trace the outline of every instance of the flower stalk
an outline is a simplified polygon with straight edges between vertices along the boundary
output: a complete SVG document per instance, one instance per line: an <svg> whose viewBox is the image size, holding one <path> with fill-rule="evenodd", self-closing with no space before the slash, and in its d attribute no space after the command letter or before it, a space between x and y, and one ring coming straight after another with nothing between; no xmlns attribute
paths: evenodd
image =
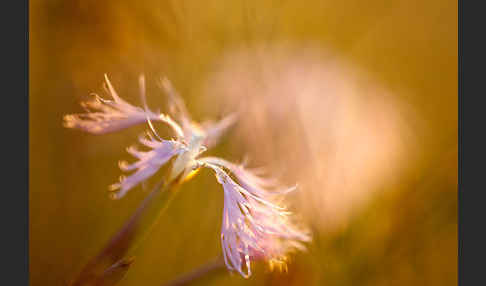
<svg viewBox="0 0 486 286"><path fill-rule="evenodd" d="M179 184L176 179L165 184L165 180L161 180L143 201L134 213L98 254L86 264L74 281L69 285L76 286L86 285L107 286L114 285L124 277L134 259L134 253L136 249L152 229L161 215L167 208L177 192Z"/></svg>
<svg viewBox="0 0 486 286"><path fill-rule="evenodd" d="M213 260L208 262L201 266L189 272L184 274L177 278L163 285L165 286L178 286L187 285L204 277L215 274L220 271L225 269L225 264L223 258L220 256Z"/></svg>

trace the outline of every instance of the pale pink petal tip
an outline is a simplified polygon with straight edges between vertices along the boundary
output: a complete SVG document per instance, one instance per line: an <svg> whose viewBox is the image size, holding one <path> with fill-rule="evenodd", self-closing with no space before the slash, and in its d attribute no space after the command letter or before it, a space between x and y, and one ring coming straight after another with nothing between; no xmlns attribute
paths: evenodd
<svg viewBox="0 0 486 286"><path fill-rule="evenodd" d="M202 127L206 135L206 137L203 144L209 148L210 148L217 144L221 136L237 121L238 115L237 113L233 113L228 115L219 121L217 122L208 121L203 123Z"/></svg>
<svg viewBox="0 0 486 286"><path fill-rule="evenodd" d="M149 121L161 121L167 123L178 135L181 133L180 128L169 116L152 112L145 105L145 109L131 105L118 96L107 76L105 74L105 87L112 100L107 100L102 98L95 94L93 99L80 103L87 113L73 114L65 115L63 119L63 125L68 128L76 128L92 134L104 134L114 132ZM145 103L144 85L140 96Z"/></svg>
<svg viewBox="0 0 486 286"><path fill-rule="evenodd" d="M81 103L81 105L86 111L86 113L80 114L73 114L64 116L64 126L68 128L77 128L93 134L103 134L117 131L146 121L147 117L156 119L157 115L149 111L145 111L128 103L119 97L106 75L105 76L106 89L113 100L107 100L95 95L93 99Z"/></svg>

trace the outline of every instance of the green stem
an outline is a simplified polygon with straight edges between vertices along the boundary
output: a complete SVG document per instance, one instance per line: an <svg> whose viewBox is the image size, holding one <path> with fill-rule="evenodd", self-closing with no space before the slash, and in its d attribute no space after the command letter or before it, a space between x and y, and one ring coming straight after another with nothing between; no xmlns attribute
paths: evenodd
<svg viewBox="0 0 486 286"><path fill-rule="evenodd" d="M143 201L136 211L115 235L109 241L106 245L94 258L89 261L75 279L70 285L75 286L89 285L104 286L114 285L124 276L133 260L132 256L136 248L152 229L160 216L167 208L176 193L179 185L176 179L165 185L163 180L158 183L147 197Z"/></svg>

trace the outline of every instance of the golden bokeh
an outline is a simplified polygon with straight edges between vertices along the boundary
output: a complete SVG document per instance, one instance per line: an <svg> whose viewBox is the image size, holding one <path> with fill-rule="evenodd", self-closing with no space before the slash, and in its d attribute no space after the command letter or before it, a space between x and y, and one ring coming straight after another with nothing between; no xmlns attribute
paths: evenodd
<svg viewBox="0 0 486 286"><path fill-rule="evenodd" d="M138 78L144 72L147 83L147 100L151 108L167 111L166 97L156 84L162 75L169 78L185 99L189 110L197 120L216 119L233 111L239 111L239 121L208 154L239 162L247 155L251 167L263 167L287 185L299 183L299 191L288 197L292 212L313 231L313 241L307 245L308 251L289 254L286 271L270 271L266 263L254 262L252 275L248 280L223 270L195 281L197 285L456 285L457 275L457 1L377 1L274 1L156 1L32 0L30 4L29 101L30 179L29 216L30 285L65 285L125 221L149 192L153 179L118 200L109 199L108 186L116 181L121 172L116 164L120 160L133 161L124 149L133 144L147 126L139 126L116 133L98 136L64 128L61 122L64 115L83 111L78 103L88 98L92 92L103 94L103 76L106 72L120 95L129 102L140 105ZM221 254L220 233L223 199L222 190L211 172L203 170L181 186L178 194L139 249L126 276L119 285L161 285L212 260ZM169 136L168 127L155 125L161 137Z"/></svg>

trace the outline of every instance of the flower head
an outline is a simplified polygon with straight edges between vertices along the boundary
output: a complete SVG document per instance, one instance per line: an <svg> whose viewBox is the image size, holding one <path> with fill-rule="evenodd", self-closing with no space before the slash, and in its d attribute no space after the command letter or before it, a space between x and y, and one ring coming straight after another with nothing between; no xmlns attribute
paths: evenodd
<svg viewBox="0 0 486 286"><path fill-rule="evenodd" d="M176 157L169 176L170 180L180 177L185 177L197 164L195 160L200 153L206 150L206 144L213 147L223 132L235 122L235 115L229 115L219 122L213 123L207 122L202 126L192 120L181 97L165 77L162 81L162 87L169 96L170 110L176 121L169 115L151 111L147 105L145 91L145 79L142 75L139 79L140 93L144 108L134 106L128 103L118 96L107 76L105 74L106 87L113 100L106 100L96 95L94 100L81 103L82 107L90 107L93 111L86 109L88 113L65 115L64 120L64 126L70 128L77 128L93 134L103 134L118 131L140 123L147 123L155 137L148 132L149 139L143 137L138 140L152 151L143 152L132 147L128 148L128 152L137 158L137 162L130 164L123 162L119 164L121 171L137 171L127 177L122 176L119 182L110 186L113 198L121 198L131 189L154 174L173 157ZM169 125L176 136L176 140L164 140L159 137L153 127L152 121L164 122Z"/></svg>
<svg viewBox="0 0 486 286"><path fill-rule="evenodd" d="M260 259L284 265L287 253L295 249L304 249L302 242L311 240L309 235L295 227L289 219L290 212L280 205L283 196L297 188L276 189L277 181L262 178L256 174L256 170L252 170L216 157L199 158L200 154L217 143L222 134L236 121L236 114L231 114L218 122L207 121L201 125L193 121L190 116L182 99L167 79L161 80L161 86L169 96L171 116L153 112L148 108L145 97L145 80L142 75L139 80L140 91L144 108L132 106L119 97L105 75L108 90L114 101L103 100L99 96L93 101L82 104L98 111L65 116L65 127L76 128L95 134L113 132L137 124L146 122L151 130L144 136L139 138L139 142L150 150L141 151L132 146L126 150L138 160L134 163L120 162L119 167L124 172L135 171L127 177L121 177L120 181L110 186L113 198L121 198L131 189L152 176L165 164L174 158L168 178L169 181L181 180L201 167L207 167L213 170L219 183L223 186L224 204L221 238L223 254L227 268L238 272L244 277L249 277L251 273L250 260ZM168 124L176 135L176 139L166 140L160 138L152 125L152 121L160 121Z"/></svg>

